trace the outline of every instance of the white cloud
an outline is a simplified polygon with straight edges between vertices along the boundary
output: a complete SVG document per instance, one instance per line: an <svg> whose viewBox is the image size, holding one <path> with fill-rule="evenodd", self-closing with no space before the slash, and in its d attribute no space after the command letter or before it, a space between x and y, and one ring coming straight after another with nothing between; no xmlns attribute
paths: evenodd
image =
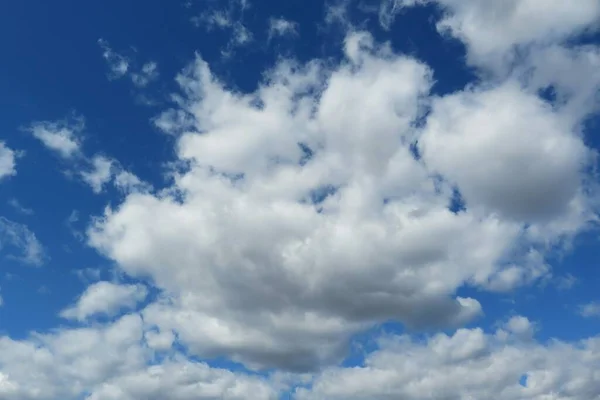
<svg viewBox="0 0 600 400"><path fill-rule="evenodd" d="M98 400L133 400L140 399L157 400L167 398L174 400L204 399L253 400L276 400L276 394L265 379L235 373L221 369L214 369L203 363L194 363L175 353L167 354L159 365L153 362L154 353L145 345L143 320L137 315L128 315L108 325L85 328L59 330L50 334L34 334L29 339L18 341L5 337L0 338L0 397L6 400L53 400L58 399L73 400L77 399Z"/></svg>
<svg viewBox="0 0 600 400"><path fill-rule="evenodd" d="M190 130L194 130L195 119L192 114L188 113L183 110L177 109L170 109L163 112L152 120L152 122L157 128L166 133L172 135L177 135Z"/></svg>
<svg viewBox="0 0 600 400"><path fill-rule="evenodd" d="M482 207L510 219L531 222L556 218L566 214L581 201L584 171L593 162L592 151L586 147L579 134L577 121L555 112L551 107L536 96L524 93L516 83L508 82L492 89L468 90L433 101L431 113L427 120L427 125L419 139L419 148L427 165L457 185L469 206L475 208Z"/></svg>
<svg viewBox="0 0 600 400"><path fill-rule="evenodd" d="M114 183L115 187L124 193L141 192L146 192L151 190L153 188L149 184L140 180L137 176L130 172L123 170L121 170L114 175Z"/></svg>
<svg viewBox="0 0 600 400"><path fill-rule="evenodd" d="M110 70L109 79L118 79L126 75L130 68L130 60L126 57L116 52L110 47L108 42L103 39L99 39L98 43L101 48L103 52L103 57L107 63Z"/></svg>
<svg viewBox="0 0 600 400"><path fill-rule="evenodd" d="M313 382L312 389L299 389L294 398L298 400L321 399L376 400L401 399L469 399L530 400L555 399L583 400L596 399L600 394L598 374L594 373L600 366L600 338L593 338L574 344L553 341L545 346L528 340L523 341L519 336L511 333L487 334L480 329L460 329L451 336L440 334L431 337L424 342L413 341L408 336L385 337L380 340L380 349L367 356L363 366L352 368L329 368Z"/></svg>
<svg viewBox="0 0 600 400"><path fill-rule="evenodd" d="M98 194L102 192L107 184L112 181L118 190L125 193L140 191L149 191L152 187L148 183L144 182L131 172L124 169L117 160L99 154L89 157L81 151L81 136L85 126L83 117L77 116L72 121L64 120L53 122L34 122L29 129L35 137L42 141L47 148L58 153L61 157L70 161L68 173L77 177L90 186L94 193Z"/></svg>
<svg viewBox="0 0 600 400"><path fill-rule="evenodd" d="M48 121L35 122L30 125L29 130L35 138L41 141L43 145L50 150L55 152L64 159L70 159L80 154L80 150L82 139L81 134L85 126L84 118L80 117L75 117L70 120L67 119L54 122Z"/></svg>
<svg viewBox="0 0 600 400"><path fill-rule="evenodd" d="M34 233L29 230L26 226L9 220L4 217L0 217L0 250L6 251L8 249L18 250L17 254L10 252L7 257L17 260L23 263L35 266L41 266L48 258L43 247Z"/></svg>
<svg viewBox="0 0 600 400"><path fill-rule="evenodd" d="M583 10L552 0L553 10L539 0L436 0L445 10L438 28L466 43L469 63L478 66L483 80L450 95L432 96L433 70L415 58L394 53L390 44L378 44L369 33L353 31L344 39L344 61L278 62L252 94L229 89L214 76L207 63L199 57L176 78L182 92L174 97L176 105L153 120L157 127L174 135L176 153L169 186L158 192L109 157L76 158L85 171L80 176L98 193L110 182L125 195L89 226L87 242L112 260L127 275L150 280L163 293L144 309L104 326L91 318L102 315L110 318L139 306L149 295L146 286L95 282L60 316L92 325L76 329L60 329L19 341L0 336L0 398L8 400L104 400L277 399L295 378L304 384L292 397L298 400L323 399L375 400L410 399L589 400L600 396L600 337L572 343L534 341L538 325L519 315L506 320L493 334L476 327L419 339L406 336L383 336L358 368L333 367L345 358L353 336L386 321L396 321L409 328L457 328L484 312L477 299L458 297L459 288L469 287L484 291L507 291L551 278L547 256L597 220L598 195L590 184L597 156L583 141L583 121L597 109L600 57L594 47L565 48L562 42L589 26L599 9L588 0L581 0ZM23 260L41 259L41 246L26 228L0 217L0 243L24 250ZM215 27L232 30L230 49L252 39L242 21L248 2L235 0L223 14L210 14ZM78 136L61 125L41 123L46 133L37 138L67 159L80 154ZM150 64L143 77L101 40L113 76L130 76L135 85L145 86L156 69ZM252 369L277 369L281 376L260 377L213 368L190 359L223 357ZM387 17L426 0L383 1L382 25L392 24ZM596 302L580 308L582 316L599 315ZM346 18L347 1L341 1L339 15L328 8L329 18ZM516 47L529 49L518 63L512 58ZM552 89L557 99L547 101L538 91ZM97 271L83 271L92 279L101 278ZM451 207L460 195L464 208Z"/></svg>
<svg viewBox="0 0 600 400"><path fill-rule="evenodd" d="M298 24L295 22L287 20L283 18L271 18L269 21L269 29L268 33L270 38L280 36L298 36Z"/></svg>
<svg viewBox="0 0 600 400"><path fill-rule="evenodd" d="M96 194L101 193L107 183L112 182L115 187L121 192L126 194L136 192L146 192L152 189L151 185L143 181L131 172L124 170L118 161L101 155L96 155L88 162L90 170L79 172L82 178L92 189Z"/></svg>
<svg viewBox="0 0 600 400"><path fill-rule="evenodd" d="M104 185L109 182L112 176L113 162L111 159L97 155L91 161L92 171L82 171L81 176L84 181L90 185L94 193L100 193L103 189Z"/></svg>
<svg viewBox="0 0 600 400"><path fill-rule="evenodd" d="M391 17L405 7L434 2L444 10L444 15L437 25L438 31L448 34L464 42L467 46L469 62L496 70L504 69L514 59L516 48L525 49L529 47L562 42L589 29L598 27L597 23L600 18L600 3L595 0L580 0L575 2L556 0L392 0L384 0L381 7L389 11L388 17L383 19L384 25L389 24Z"/></svg>
<svg viewBox="0 0 600 400"><path fill-rule="evenodd" d="M413 58L394 54L389 45L378 45L368 33L354 32L345 41L346 61L333 68L317 61L302 66L285 60L272 69L255 93L244 94L226 89L212 74L207 64L199 58L177 78L184 95L179 97L178 108L168 112L168 130L176 132L178 161L189 166L174 173L174 185L157 195L138 193L129 195L120 206L110 210L89 229L89 243L114 261L128 274L148 277L172 295L169 302L156 304L144 311L144 318L165 331L172 331L200 357L225 356L254 368L277 367L303 371L340 360L351 335L381 321L396 320L417 328L460 325L482 313L476 299L456 298L457 289L465 285L501 292L549 278L551 268L544 259L547 246L578 234L594 216L584 169L592 165L590 151L581 140L577 117L565 108L550 108L515 80L485 88L476 87L442 98L429 98L433 72ZM466 200L466 210L457 213L449 209L456 188Z"/></svg>
<svg viewBox="0 0 600 400"><path fill-rule="evenodd" d="M177 400L197 399L202 400L222 399L227 400L277 400L276 392L266 383L257 378L242 376L226 370L218 369L211 369L208 365L186 361L174 360L155 366L149 367L145 370L122 376L100 386L88 399L95 400L111 399L118 400L133 400L140 399L157 400L167 398Z"/></svg>
<svg viewBox="0 0 600 400"><path fill-rule="evenodd" d="M0 141L0 179L17 174L16 173L16 156L15 151L11 149L6 146L5 142Z"/></svg>
<svg viewBox="0 0 600 400"><path fill-rule="evenodd" d="M139 72L132 72L131 77L132 81L134 85L140 88L146 87L150 83L155 80L159 78L158 66L156 62L149 62L144 64Z"/></svg>
<svg viewBox="0 0 600 400"><path fill-rule="evenodd" d="M141 285L123 285L102 281L90 285L77 301L76 304L64 310L60 313L61 317L69 319L75 319L80 321L84 321L91 317L100 315L113 316L122 310L134 308L139 303L146 299L148 292L145 286Z"/></svg>
<svg viewBox="0 0 600 400"><path fill-rule="evenodd" d="M580 307L579 311L580 315L587 318L596 317L600 317L600 303L598 302L591 302L580 306Z"/></svg>
<svg viewBox="0 0 600 400"><path fill-rule="evenodd" d="M231 35L227 45L222 49L221 54L225 57L230 57L236 48L241 47L250 43L254 40L254 36L250 30L244 25L244 13L250 7L250 3L245 0L229 0L224 7L214 9L208 8L203 11L201 15L192 18L192 23L197 27L203 27L208 31L216 29L228 31Z"/></svg>
<svg viewBox="0 0 600 400"><path fill-rule="evenodd" d="M107 78L114 80L128 76L135 87L142 90L152 82L157 80L159 76L158 64L152 61L144 63L141 67L138 68L134 59L118 53L112 49L107 41L99 38L98 42L103 52L103 56L109 68L110 72Z"/></svg>

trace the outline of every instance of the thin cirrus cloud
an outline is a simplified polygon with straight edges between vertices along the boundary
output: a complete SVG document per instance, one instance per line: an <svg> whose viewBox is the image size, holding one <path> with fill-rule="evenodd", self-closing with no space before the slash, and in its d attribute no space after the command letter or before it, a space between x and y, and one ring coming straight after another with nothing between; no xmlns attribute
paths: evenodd
<svg viewBox="0 0 600 400"><path fill-rule="evenodd" d="M0 216L0 251L4 257L15 260L28 265L37 266L41 266L48 258L43 245L38 240L36 236L27 226L10 220L4 217Z"/></svg>
<svg viewBox="0 0 600 400"><path fill-rule="evenodd" d="M436 32L465 44L465 63L479 77L464 88L444 95L435 91L437 75L433 65L399 51L366 28L351 21L353 1L341 1L326 10L325 19L336 17L344 31L337 59L320 56L309 61L280 56L250 91L229 84L220 64L198 54L176 75L172 104L150 122L165 133L173 151L159 190L122 168L118 161L98 153L88 157L79 146L81 130L44 122L39 140L77 168L79 178L99 194L112 184L120 193L92 217L82 237L88 246L110 261L116 271L114 282L102 281L98 270L81 271L86 289L58 314L72 325L18 339L0 335L0 397L10 400L100 399L216 399L376 400L407 399L592 400L600 397L600 337L545 340L562 332L545 330L543 313L527 317L515 310L509 319L494 313L492 301L520 291L528 295L559 274L555 257L577 250L577 237L595 230L598 222L597 151L586 137L586 121L598 111L600 53L597 45L580 45L571 39L594 28L600 19L600 6L596 2L445 0L384 0L377 18L386 31L402 13L426 5L437 7ZM239 31L253 16L249 2L234 0L208 10L196 22L232 34L223 51L234 57ZM130 61L100 42L112 75L134 79ZM23 251L31 235L19 225L4 219L5 242ZM556 283L561 291L585 280L573 266ZM585 317L598 316L598 303L594 300L570 311ZM268 15L274 35L293 33ZM386 329L390 321L403 327Z"/></svg>
<svg viewBox="0 0 600 400"><path fill-rule="evenodd" d="M9 205L14 209L21 214L26 215L32 215L35 213L33 209L26 207L19 202L16 198L13 198L8 201Z"/></svg>
<svg viewBox="0 0 600 400"><path fill-rule="evenodd" d="M133 84L138 88L144 88L159 78L158 64L153 61L145 63L138 68L133 57L128 57L113 50L108 41L101 38L97 41L102 51L102 55L108 67L109 71L108 78L111 80L116 80L128 76Z"/></svg>

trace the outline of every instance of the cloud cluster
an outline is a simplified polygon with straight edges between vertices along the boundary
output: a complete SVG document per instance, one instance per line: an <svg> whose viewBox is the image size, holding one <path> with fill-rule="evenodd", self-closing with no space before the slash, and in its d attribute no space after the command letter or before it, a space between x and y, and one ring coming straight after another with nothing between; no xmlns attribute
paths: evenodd
<svg viewBox="0 0 600 400"><path fill-rule="evenodd" d="M199 56L178 75L174 107L153 119L156 126L175 137L176 153L167 187L155 191L103 155L84 156L78 138L83 127L37 122L30 131L63 158L81 164L80 177L98 193L111 181L126 194L93 221L86 233L88 244L113 261L127 276L151 281L160 294L140 310L101 325L93 317L114 317L143 303L149 291L142 285L95 282L61 315L82 325L18 341L0 336L0 397L8 400L99 399L275 399L295 385L292 399L410 399L589 400L600 396L600 338L592 338L575 343L535 341L538 325L523 317L513 317L493 333L461 327L486 311L478 299L459 296L464 287L499 293L544 281L553 275L548 256L597 223L596 152L586 144L584 120L598 110L600 52L597 47L565 44L599 22L600 6L596 1L570 2L530 0L383 0L381 17L391 18L406 7L435 2L442 10L438 31L465 43L468 60L481 79L451 94L433 95L433 70L420 60L394 52L390 43L378 43L370 33L352 30L346 35L341 62L280 60L250 94L228 88ZM417 337L384 335L359 367L339 367L355 335L389 321L399 322L408 330L445 328L450 333ZM211 24L235 32L248 2L234 0L225 14L207 14ZM193 360L224 358L254 371L275 370L283 376L226 371ZM116 62L112 73L129 74L129 64L104 46L105 58ZM580 309L583 316L597 314L594 302ZM4 235L17 244L28 242L20 235ZM2 219L5 232L15 231L11 222ZM575 280L567 276L565 288Z"/></svg>
<svg viewBox="0 0 600 400"><path fill-rule="evenodd" d="M351 400L434 399L454 399L541 400L545 399L566 400L584 400L595 399L600 396L600 338L595 338L572 344L554 341L544 346L530 340L531 325L527 319L515 317L503 328L492 334L486 334L480 329L460 329L452 335L438 334L421 343L406 336L381 338L378 351L368 355L363 365L355 368L332 368L327 370L315 381L310 389L298 389L295 398L299 400L347 399Z"/></svg>
<svg viewBox="0 0 600 400"><path fill-rule="evenodd" d="M594 163L594 154L581 137L579 116L569 112L569 100L557 106L548 103L515 75L493 85L478 85L444 97L431 96L432 70L412 57L393 53L387 44L377 44L368 32L353 32L345 39L345 61L333 68L317 60L302 66L288 60L277 65L254 93L242 94L229 90L212 75L208 64L199 58L177 78L183 94L178 108L165 112L163 125L171 128L181 121L177 143L178 159L188 167L174 171L174 185L158 195L135 194L97 220L88 233L90 243L132 276L148 276L172 296L168 302L153 304L144 311L145 320L166 331L173 330L194 355L205 357L225 356L253 368L280 368L304 372L340 360L352 335L381 321L396 320L415 328L454 326L470 321L483 311L477 299L456 297L457 289L466 285L492 291L505 291L549 277L552 269L545 261L546 252L585 229L595 218L595 197L588 185L588 172Z"/></svg>
<svg viewBox="0 0 600 400"><path fill-rule="evenodd" d="M97 194L101 193L107 184L112 182L115 188L124 193L129 193L133 191L147 191L151 189L150 185L142 181L132 173L124 169L118 161L102 154L98 154L88 157L83 150L83 135L85 128L85 121L83 117L78 116L67 119L55 121L41 121L32 123L28 130L49 150L58 154L62 159L66 161L69 168L67 172L79 178L85 183Z"/></svg>
<svg viewBox="0 0 600 400"><path fill-rule="evenodd" d="M172 354L162 358L160 363L155 362L157 354L146 345L143 321L139 316L127 315L110 324L91 328L79 328L59 330L50 334L34 334L29 339L18 341L5 337L0 337L0 398L7 400L45 400L66 399L109 400L157 399L189 400L193 399L272 400L276 399L274 391L263 379L211 368L207 364L190 362L181 354Z"/></svg>
<svg viewBox="0 0 600 400"><path fill-rule="evenodd" d="M225 57L231 57L235 49L249 44L254 41L254 34L247 27L244 22L244 16L247 9L251 6L249 0L227 0L224 7L207 7L207 3L203 4L203 11L200 15L196 16L191 19L192 23L197 27L202 27L208 31L216 30L223 30L230 33L230 39L221 54Z"/></svg>

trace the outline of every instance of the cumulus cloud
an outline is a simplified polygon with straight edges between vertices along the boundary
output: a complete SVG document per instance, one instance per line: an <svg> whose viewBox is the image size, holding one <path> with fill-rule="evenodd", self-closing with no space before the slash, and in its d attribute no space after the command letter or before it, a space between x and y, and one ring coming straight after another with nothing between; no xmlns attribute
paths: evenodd
<svg viewBox="0 0 600 400"><path fill-rule="evenodd" d="M155 400L167 398L175 400L204 399L219 399L242 400L246 399L273 400L277 398L273 390L264 379L212 368L203 363L195 363L176 353L167 355L159 365L149 366L155 354L145 345L143 320L138 316L129 314L110 324L97 327L59 330L50 334L34 334L28 339L17 341L4 336L0 338L0 398L8 400L53 400L57 399L118 400L148 399Z"/></svg>
<svg viewBox="0 0 600 400"><path fill-rule="evenodd" d="M17 174L16 173L16 156L15 151L6 146L5 142L0 141L0 179Z"/></svg>
<svg viewBox="0 0 600 400"><path fill-rule="evenodd" d="M302 65L286 60L274 67L254 93L243 94L229 89L215 78L206 62L199 58L177 78L182 94L177 107L158 119L167 130L177 133L177 157L183 168L174 171L174 185L158 195L135 193L97 220L88 233L90 244L114 261L128 274L149 277L172 298L146 308L143 318L165 331L174 331L193 354L206 357L225 356L254 368L278 367L302 372L340 360L352 335L381 321L396 320L414 328L461 325L483 312L478 300L456 297L457 289L465 285L496 291L505 291L549 277L551 268L544 259L548 246L579 233L595 216L585 178L594 158L581 138L577 118L566 109L549 106L516 78L494 86L476 87L443 97L431 97L432 70L412 57L395 54L387 44L377 44L369 33L353 32L345 39L345 61L334 68L318 61ZM463 211L450 207L458 192L465 199Z"/></svg>
<svg viewBox="0 0 600 400"><path fill-rule="evenodd" d="M42 142L45 147L54 152L64 159L72 159L80 154L82 139L81 133L85 127L85 122L83 118L79 116L57 121L41 121L32 123L28 129L36 139Z"/></svg>
<svg viewBox="0 0 600 400"><path fill-rule="evenodd" d="M576 2L566 2L559 0L492 0L383 0L382 5L381 20L384 26L389 26L394 15L404 8L426 4L437 4L445 14L437 24L438 31L443 34L447 34L460 40L467 46L469 62L499 71L515 60L516 50L526 50L531 47L563 42L587 30L598 28L597 23L600 17L600 4L594 0L583 0Z"/></svg>
<svg viewBox="0 0 600 400"><path fill-rule="evenodd" d="M443 8L438 30L465 43L468 63L477 67L481 80L448 95L432 95L434 70L413 57L396 53L390 43L378 43L371 34L351 29L343 43L343 60L300 63L284 59L275 64L251 94L232 89L216 78L208 63L198 56L176 79L181 91L173 96L174 106L153 120L156 127L174 136L176 159L171 162L167 187L157 192L108 156L81 156L77 135L69 136L61 126L43 123L47 146L67 158L77 158L80 177L99 193L110 181L123 195L88 227L87 242L129 276L149 280L162 293L139 311L102 325L92 317L114 317L139 306L149 295L146 286L95 282L60 316L92 326L34 334L20 341L0 336L0 398L33 400L234 399L278 399L295 382L301 382L291 399L410 399L588 400L600 397L600 339L595 337L572 343L535 341L538 324L516 315L501 323L495 332L462 328L485 311L477 299L458 296L460 288L502 292L551 279L550 254L598 221L598 195L593 184L597 155L585 142L584 120L598 109L599 51L593 46L567 47L564 42L591 27L599 15L596 3L582 0L578 10L568 2L455 0L384 0L380 19L385 28L403 8L432 2ZM357 367L340 367L355 336L388 321L400 322L407 332L444 328L446 333L422 335L382 335L376 347ZM204 14L208 27L232 30L231 47L252 40L242 20L247 1L231 0L227 9ZM18 224L0 218L0 243L25 250L35 236ZM129 75L136 86L145 86L155 67L138 77L128 61L105 46L104 53L115 77ZM278 375L236 373L191 360L222 358L253 370L277 370ZM346 20L348 0L328 9L328 18ZM596 316L598 304L590 303L579 308L582 316ZM87 271L89 281L101 278L97 271Z"/></svg>
<svg viewBox="0 0 600 400"><path fill-rule="evenodd" d="M600 338L592 338L573 344L554 341L545 346L534 342L521 340L519 336L512 333L498 332L489 335L477 329L460 329L450 336L443 334L434 335L423 342L416 341L407 336L385 337L379 341L379 350L368 355L363 365L353 368L330 368L317 378L310 389L298 389L295 398L299 400L320 399L382 400L393 399L471 399L526 400L557 399L586 400L596 398L600 395L599 377L595 372L600 366Z"/></svg>
<svg viewBox="0 0 600 400"><path fill-rule="evenodd" d="M75 319L80 321L84 321L92 316L105 315L110 317L116 315L119 311L127 309L132 309L146 298L148 292L145 286L141 285L122 285L104 281L101 281L88 286L84 293L82 294L74 305L64 310L60 313L61 317L68 319Z"/></svg>
<svg viewBox="0 0 600 400"><path fill-rule="evenodd" d="M536 96L524 93L517 84L509 82L495 88L472 91L468 90L432 101L432 109L425 128L419 138L419 148L427 165L450 180L460 188L468 207L486 209L510 219L532 222L554 219L566 214L581 203L584 176L584 172L593 162L592 151L586 147L578 131L578 122L555 112L551 106Z"/></svg>
<svg viewBox="0 0 600 400"><path fill-rule="evenodd" d="M38 240L35 234L29 230L26 226L12 221L0 216L0 250L8 253L6 257L17 260L25 264L36 266L42 265L48 258L42 245Z"/></svg>

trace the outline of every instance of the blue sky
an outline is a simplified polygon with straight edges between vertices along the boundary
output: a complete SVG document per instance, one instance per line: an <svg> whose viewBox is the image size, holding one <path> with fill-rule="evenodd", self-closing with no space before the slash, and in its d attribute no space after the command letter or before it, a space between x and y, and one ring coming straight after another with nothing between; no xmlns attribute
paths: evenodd
<svg viewBox="0 0 600 400"><path fill-rule="evenodd" d="M210 0L122 2L24 1L0 5L0 266L0 399L205 399L502 399L600 399L600 327L597 152L600 147L600 4L595 0L582 0L576 5L558 0L372 0L306 1Z"/></svg>

